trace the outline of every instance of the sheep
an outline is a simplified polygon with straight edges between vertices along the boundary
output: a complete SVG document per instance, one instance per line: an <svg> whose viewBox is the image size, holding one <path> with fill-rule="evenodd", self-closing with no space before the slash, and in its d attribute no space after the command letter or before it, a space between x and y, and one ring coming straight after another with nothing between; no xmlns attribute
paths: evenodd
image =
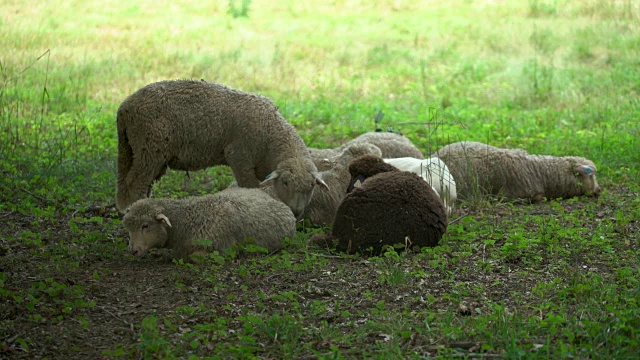
<svg viewBox="0 0 640 360"><path fill-rule="evenodd" d="M597 196L601 190L596 179L597 170L593 162L584 158L571 156L559 157L544 155L531 155L521 149L505 149L478 142L458 142L445 146L431 155L440 157L447 165L452 175L457 181L459 195L461 199L469 199L477 191L483 194L489 194L503 197L511 200L522 199L534 202L544 199L567 198L584 195Z"/></svg>
<svg viewBox="0 0 640 360"><path fill-rule="evenodd" d="M118 153L117 206L121 213L136 200L151 196L153 183L164 175L167 168L187 171L203 169L215 165L229 165L240 187L256 188L262 180L274 183L278 198L288 205L296 216L301 215L310 200L315 185L326 187L310 157L303 141L288 122L283 118L275 104L268 98L255 94L243 92L218 83L190 80L168 80L149 84L127 97L119 107L117 113Z"/></svg>
<svg viewBox="0 0 640 360"><path fill-rule="evenodd" d="M379 148L373 145L363 142L359 142L350 145L344 149L342 153L336 157L336 165L331 169L320 172L320 176L331 190L314 192L311 201L307 206L304 213L303 218L309 219L311 225L322 226L331 225L336 211L342 200L346 195L351 178L348 168L349 162L355 158L362 155L369 154L380 156L381 152ZM271 196L276 198L274 187L270 184L262 184L259 188ZM236 182L229 185L230 188L238 187Z"/></svg>
<svg viewBox="0 0 640 360"><path fill-rule="evenodd" d="M237 244L244 244L248 238L253 238L255 244L264 247L270 252L280 249L284 238L294 236L296 229L296 221L289 207L256 188L235 188L212 194L183 199L163 199L147 198L138 200L132 204L123 217L122 223L130 235L129 249L136 256L142 256L150 248L172 248L176 258L185 258L193 254L201 254L205 251L221 250ZM213 243L209 248L193 243L200 239L207 239Z"/></svg>
<svg viewBox="0 0 640 360"><path fill-rule="evenodd" d="M338 208L330 235L319 234L311 238L310 244L326 244L338 239L337 250L349 253L372 251L373 254L378 254L388 245L401 244L408 248L430 246L437 246L447 228L447 217L443 202L428 184L415 173L401 171L376 156L367 155L354 159L349 166L351 181L348 193ZM359 187L354 184L361 183Z"/></svg>
<svg viewBox="0 0 640 360"><path fill-rule="evenodd" d="M424 159L424 156L420 150L407 138L397 133L385 132L368 132L370 133L365 133L357 137L351 141L365 141L378 147L382 152L384 158L388 158L411 157L419 159Z"/></svg>
<svg viewBox="0 0 640 360"><path fill-rule="evenodd" d="M312 197L311 201L305 211L305 218L308 218L312 225L321 226L327 226L332 223L338 208L347 193L347 189L350 183L351 177L348 169L348 165L350 161L362 155L370 154L372 155L381 156L381 151L377 146L363 142L356 142L347 146L340 155L336 158L336 165L331 169L320 172L320 177L329 185L330 191L315 192Z"/></svg>
<svg viewBox="0 0 640 360"><path fill-rule="evenodd" d="M426 182L430 184L439 195L443 202L447 211L447 215L451 216L457 196L455 180L451 175L447 166L442 160L436 157L432 157L422 160L409 157L402 157L404 158L384 159L384 161L403 171L414 172L423 178Z"/></svg>
<svg viewBox="0 0 640 360"><path fill-rule="evenodd" d="M419 159L424 159L422 152L407 138L399 134L387 132L369 132L361 135L336 148L325 149L309 148L310 155L319 171L329 170L335 162L335 158L347 147L353 144L362 142L371 144L376 146L382 151L382 158L413 157Z"/></svg>

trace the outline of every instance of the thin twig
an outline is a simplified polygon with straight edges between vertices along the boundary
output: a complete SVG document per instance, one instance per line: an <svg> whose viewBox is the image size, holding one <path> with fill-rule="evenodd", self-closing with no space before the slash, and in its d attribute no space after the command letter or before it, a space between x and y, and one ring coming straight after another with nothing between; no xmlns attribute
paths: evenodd
<svg viewBox="0 0 640 360"><path fill-rule="evenodd" d="M39 200L47 204L52 205L57 205L67 210L72 210L73 208L67 206L57 201L51 200L38 195L31 192L21 187L18 187L18 191L19 190L30 195Z"/></svg>
<svg viewBox="0 0 640 360"><path fill-rule="evenodd" d="M449 226L450 225L458 221L467 216L469 215L467 214L464 215L459 217L449 222Z"/></svg>
<svg viewBox="0 0 640 360"><path fill-rule="evenodd" d="M314 253L310 252L309 254L318 256L322 257L331 258L343 258L343 256L332 255L328 255L319 253Z"/></svg>
<svg viewBox="0 0 640 360"><path fill-rule="evenodd" d="M438 125L457 125L464 129L468 129L467 128L464 124L460 123L442 122L403 122L401 123L397 123L394 125L423 125L427 126Z"/></svg>
<svg viewBox="0 0 640 360"><path fill-rule="evenodd" d="M133 324L125 320L103 307L97 307L99 308L106 312L108 314L121 321L126 325L127 325L132 329L134 328Z"/></svg>

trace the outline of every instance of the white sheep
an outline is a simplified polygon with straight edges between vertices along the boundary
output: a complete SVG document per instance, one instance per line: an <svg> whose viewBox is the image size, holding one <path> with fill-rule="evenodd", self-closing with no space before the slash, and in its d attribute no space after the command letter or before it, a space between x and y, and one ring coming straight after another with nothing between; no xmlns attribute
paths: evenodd
<svg viewBox="0 0 640 360"><path fill-rule="evenodd" d="M445 146L431 155L441 158L447 165L457 184L459 198L468 199L475 193L488 194L504 197L508 199L526 199L532 201L538 201L543 199L564 198L585 195L598 195L601 191L596 179L597 170L593 162L584 158L571 156L560 157L541 155L531 155L521 149L504 149L477 142L458 142Z"/></svg>
<svg viewBox="0 0 640 360"><path fill-rule="evenodd" d="M243 244L251 237L257 245L264 247L270 252L280 249L284 238L294 236L296 229L296 221L291 210L283 203L275 199L258 189L236 188L226 190L213 194L183 199L162 199L148 198L139 200L132 204L125 214L122 223L130 235L130 249L135 256L142 256L149 248L172 248L176 258L185 258L192 254L201 254L205 251L221 250L236 244ZM213 244L209 247L194 244L194 240L207 239Z"/></svg>
<svg viewBox="0 0 640 360"><path fill-rule="evenodd" d="M383 158L413 157L420 159L424 159L422 152L407 138L397 133L383 132L369 132L361 135L336 148L323 149L309 148L309 152L314 163L319 170L329 170L335 163L336 159L344 150L348 146L358 143L366 143L374 145L378 147L382 153Z"/></svg>
<svg viewBox="0 0 640 360"><path fill-rule="evenodd" d="M151 195L153 183L164 175L167 167L178 170L197 170L216 165L229 165L240 187L257 188L261 181L273 181L278 198L288 205L296 216L301 215L309 201L316 185L326 186L318 175L317 169L309 157L305 144L293 127L281 115L278 109L270 99L259 95L240 91L218 83L190 80L171 80L149 84L131 95L121 104L117 112L118 154L117 208L122 212L134 201Z"/></svg>
<svg viewBox="0 0 640 360"><path fill-rule="evenodd" d="M451 216L457 195L456 183L447 166L442 160L436 157L432 157L425 159L417 159L409 157L402 157L404 158L384 159L385 162L390 164L402 171L406 171L415 173L422 177L426 182L430 184L442 200L447 211L447 216Z"/></svg>

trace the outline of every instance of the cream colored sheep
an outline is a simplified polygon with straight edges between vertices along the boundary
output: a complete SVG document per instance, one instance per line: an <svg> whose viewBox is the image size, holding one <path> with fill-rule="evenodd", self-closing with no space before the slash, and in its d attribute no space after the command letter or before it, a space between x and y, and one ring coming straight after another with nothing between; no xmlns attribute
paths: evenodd
<svg viewBox="0 0 640 360"><path fill-rule="evenodd" d="M565 198L584 195L598 195L600 191L596 178L597 169L592 161L579 157L570 156L560 157L541 155L531 155L521 149L504 149L477 142L458 142L445 146L431 155L439 157L446 163L452 175L456 179L459 198L468 199L478 190L481 194L490 194L504 197L508 199L527 199L531 201L538 201L542 199Z"/></svg>
<svg viewBox="0 0 640 360"><path fill-rule="evenodd" d="M380 156L380 149L374 145L363 142L358 142L350 145L343 150L335 159L335 165L331 169L320 172L320 176L328 186L330 190L326 191L318 191L313 193L312 198L305 210L303 217L309 219L311 224L321 226L330 225L332 222L338 207L346 195L351 177L348 169L348 165L351 160L360 156L369 154ZM269 184L261 184L259 188L271 196L276 197L274 187ZM229 185L230 188L238 187L236 182Z"/></svg>
<svg viewBox="0 0 640 360"><path fill-rule="evenodd" d="M251 237L257 245L264 247L270 252L280 249L284 238L294 236L296 229L296 221L291 210L283 203L271 197L259 189L235 188L208 195L184 199L159 199L149 198L136 201L125 213L122 223L130 234L130 250L137 256L142 256L149 248L172 248L176 258L184 258L194 253L201 253L202 251L221 250L236 244L242 244ZM207 248L194 244L194 240L209 239L213 244Z"/></svg>
<svg viewBox="0 0 640 360"><path fill-rule="evenodd" d="M335 159L343 152L345 148L351 145L362 142L377 146L381 150L383 158L388 158L411 157L419 159L424 159L422 152L407 138L399 134L387 132L369 132L361 135L336 148L325 149L309 148L310 155L316 166L320 171L329 170L335 163Z"/></svg>
<svg viewBox="0 0 640 360"><path fill-rule="evenodd" d="M457 196L456 184L454 179L445 163L440 159L436 157L432 157L422 160L409 157L402 157L404 158L384 159L385 162L392 165L400 170L416 173L432 186L443 202L447 211L449 217L452 213Z"/></svg>
<svg viewBox="0 0 640 360"><path fill-rule="evenodd" d="M167 167L178 170L197 170L216 165L229 165L240 187L258 187L261 181L273 181L278 198L290 207L296 216L301 215L317 184L324 186L302 140L291 125L282 117L278 109L270 99L259 95L243 92L221 84L190 80L171 80L149 84L131 95L120 105L117 115L118 143L118 171L117 204L119 210L123 211L134 201L151 195L153 182L159 179L165 172Z"/></svg>
<svg viewBox="0 0 640 360"><path fill-rule="evenodd" d="M381 151L377 146L364 142L355 142L346 147L340 155L336 159L336 164L333 168L321 172L320 176L327 184L331 190L329 191L315 192L305 212L305 218L308 218L313 225L324 226L330 225L333 221L337 210L346 195L351 178L348 167L351 160L363 155L370 155L381 156Z"/></svg>

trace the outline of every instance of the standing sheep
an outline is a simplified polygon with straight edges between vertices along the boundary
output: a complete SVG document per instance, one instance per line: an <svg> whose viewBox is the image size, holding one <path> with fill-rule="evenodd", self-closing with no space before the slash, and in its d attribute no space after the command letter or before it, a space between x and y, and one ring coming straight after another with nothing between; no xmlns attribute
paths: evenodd
<svg viewBox="0 0 640 360"><path fill-rule="evenodd" d="M351 177L350 193L343 200L336 213L331 234L314 236L309 242L323 244L338 238L337 249L348 253L363 252L370 250L375 254L379 254L385 245L402 244L407 247L437 246L447 227L447 217L443 203L430 186L416 174L399 170L375 156L366 155L353 160L349 166ZM361 182L360 187L352 187L356 182Z"/></svg>
<svg viewBox="0 0 640 360"><path fill-rule="evenodd" d="M476 192L504 197L508 199L524 199L532 201L538 201L543 199L566 198L584 195L598 195L601 191L596 179L597 169L592 161L579 157L568 156L560 157L541 155L531 155L521 149L505 149L478 142L457 142L443 147L432 155L440 157L447 165L451 173L457 181L459 196L464 199L468 199Z"/></svg>
<svg viewBox="0 0 640 360"><path fill-rule="evenodd" d="M335 162L335 158L344 151L344 149L350 145L363 142L377 146L382 151L382 158L388 158L411 157L419 159L424 159L422 152L407 138L399 134L387 132L372 132L363 134L336 148L324 149L309 148L310 155L316 166L320 171L330 169Z"/></svg>
<svg viewBox="0 0 640 360"><path fill-rule="evenodd" d="M273 181L278 198L288 205L296 216L300 216L311 197L315 185L327 186L319 177L315 166L309 156L304 143L295 130L281 115L274 103L266 97L237 90L221 84L190 80L171 80L149 84L131 95L120 105L117 115L118 145L118 168L117 205L119 210L123 211L136 200L150 196L153 182L163 176L167 168L189 171L202 169L216 165L229 165L240 187L257 187L261 180Z"/></svg>
<svg viewBox="0 0 640 360"><path fill-rule="evenodd" d="M402 171L407 171L415 173L422 177L428 183L432 186L439 195L445 206L449 217L452 213L454 205L457 198L456 184L454 179L451 175L447 166L442 160L436 157L431 157L423 160L407 157L402 158L384 159L385 162L392 165Z"/></svg>
<svg viewBox="0 0 640 360"><path fill-rule="evenodd" d="M245 243L247 238L253 238L256 244L265 248L270 252L280 249L284 238L294 236L296 228L296 221L290 209L283 203L274 199L259 189L235 188L208 195L184 199L141 199L132 204L124 216L122 223L130 234L130 249L135 256L142 256L150 248L172 248L176 258L184 258L192 254L201 253L205 250L221 250L236 244ZM192 243L200 238L212 241L211 247L207 248Z"/></svg>

